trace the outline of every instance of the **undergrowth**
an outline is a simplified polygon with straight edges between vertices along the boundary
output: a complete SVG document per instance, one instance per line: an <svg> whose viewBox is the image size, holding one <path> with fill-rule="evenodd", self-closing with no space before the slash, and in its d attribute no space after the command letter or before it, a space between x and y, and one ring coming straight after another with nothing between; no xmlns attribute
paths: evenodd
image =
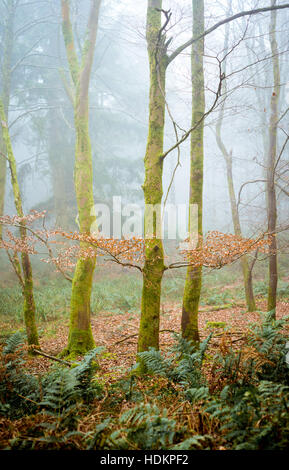
<svg viewBox="0 0 289 470"><path fill-rule="evenodd" d="M25 365L27 355L21 334L10 336L1 350L0 383L0 415L1 449L105 449L156 450L160 449L197 450L287 450L289 446L289 370L286 357L288 317L275 321L270 313L262 316L262 323L251 324L245 339L236 343L226 330L222 336L217 349L211 349L211 343L216 339L211 335L196 349L187 341L177 336L174 347L165 353L153 349L139 354L139 360L143 361L148 372L145 376L138 376L133 368L119 381L101 387L97 378L101 370L101 348L96 348L74 367L53 366L43 377L29 374Z"/></svg>

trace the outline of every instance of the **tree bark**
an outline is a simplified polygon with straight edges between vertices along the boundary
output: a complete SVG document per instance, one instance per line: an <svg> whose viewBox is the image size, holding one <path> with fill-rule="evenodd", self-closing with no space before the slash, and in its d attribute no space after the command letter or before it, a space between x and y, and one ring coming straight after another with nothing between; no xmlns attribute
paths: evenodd
<svg viewBox="0 0 289 470"><path fill-rule="evenodd" d="M153 233L149 233L148 219L150 215L150 205L161 205L163 193L162 183L163 165L162 159L165 116L165 80L167 61L164 41L164 37L161 33L161 16L162 0L148 0L146 34L150 71L149 129L146 151L144 160L145 170L145 179L143 187L145 202L144 232L145 236L145 260L143 272L143 283L140 327L138 341L138 352L146 351L150 347L159 348L159 329L161 284L164 271L164 256L162 239L158 236L157 217L154 217L153 228Z"/></svg>
<svg viewBox="0 0 289 470"><path fill-rule="evenodd" d="M231 210L234 231L235 235L242 237L242 233L234 186L232 163L232 152L229 153L223 141L221 132L224 114L224 108L225 104L223 100L220 110L219 116L216 127L216 138L217 144L225 160L227 180ZM247 255L244 255L241 259L241 264L243 276L246 301L248 311L252 312L256 310L256 305L254 295L252 280L252 270L250 269ZM224 55L228 54L229 28L229 23L226 27L224 47ZM222 89L224 95L227 91L226 80L224 78ZM226 77L226 58L223 63L222 71Z"/></svg>
<svg viewBox="0 0 289 470"><path fill-rule="evenodd" d="M268 225L268 232L273 234L276 232L277 214L277 209L275 183L275 169L277 150L278 111L279 107L280 89L280 68L278 52L278 46L276 36L276 29L277 15L276 11L271 11L270 34L270 43L272 55L272 59L274 86L270 106L269 141L269 145L267 157L267 203ZM276 311L276 303L278 276L277 259L277 240L274 234L270 245L269 264L269 281L268 290L267 311ZM271 5L275 6L277 0L271 0Z"/></svg>
<svg viewBox="0 0 289 470"><path fill-rule="evenodd" d="M96 219L92 216L93 206L93 176L91 146L89 132L88 90L95 47L99 12L101 0L91 0L91 7L87 30L87 35L81 55L81 62L79 63L74 44L73 33L70 19L69 4L68 0L62 0L62 28L71 77L74 85L74 118L76 134L74 180L79 218L80 233L89 235L92 223ZM96 258L82 258L78 260L75 270L72 285L70 320L70 325L68 343L65 353L73 355L82 354L93 348L95 344L92 334L90 319L90 302L94 270ZM81 243L81 248L87 248L86 243Z"/></svg>
<svg viewBox="0 0 289 470"><path fill-rule="evenodd" d="M202 267L198 267L188 266L184 291L182 311L182 333L183 337L196 343L199 343L198 320L198 312L200 296L202 284ZM190 194L189 203L198 205L198 247L202 246L202 229L203 187L203 172L204 150L203 144L204 126L203 120L191 134L191 153L190 180ZM192 44L191 63L192 85L192 127L194 127L201 119L205 112L204 73L203 63L204 47L204 38ZM202 35L204 31L204 0L193 0L192 4L193 8L193 36L198 37ZM193 221L189 219L189 230Z"/></svg>
<svg viewBox="0 0 289 470"><path fill-rule="evenodd" d="M34 345L39 346L38 334L37 329L35 316L36 310L33 292L33 284L32 267L28 253L22 252L21 255L21 259L22 273L18 257L14 257L14 262L17 263L17 268L19 275L22 280L22 289L24 300L24 319L26 330L28 345ZM2 132L8 159L11 177L15 205L18 216L23 217L24 215L19 185L17 176L16 163L12 148L7 122L4 110L4 105L0 100L0 115ZM25 242L27 232L23 221L23 227L20 228L20 236L22 241Z"/></svg>
<svg viewBox="0 0 289 470"><path fill-rule="evenodd" d="M7 15L5 25L3 47L3 62L1 71L2 79L2 83L1 98L3 103L4 113L8 122L11 82L11 66L13 46L13 35L15 11L13 2L10 0L7 3ZM0 132L0 209L0 216L4 214L6 184L7 172L7 161L5 157L7 155L7 151L4 140L2 130ZM2 226L0 226L0 240L2 236Z"/></svg>
<svg viewBox="0 0 289 470"><path fill-rule="evenodd" d="M225 159L227 170L227 178L229 193L231 208L232 217L235 235L242 237L242 233L238 210L237 207L236 199L233 180L232 163L232 155L228 153ZM248 311L252 312L256 310L256 305L254 295L252 280L252 274L250 269L247 255L245 255L240 259L243 274L245 294L247 307Z"/></svg>

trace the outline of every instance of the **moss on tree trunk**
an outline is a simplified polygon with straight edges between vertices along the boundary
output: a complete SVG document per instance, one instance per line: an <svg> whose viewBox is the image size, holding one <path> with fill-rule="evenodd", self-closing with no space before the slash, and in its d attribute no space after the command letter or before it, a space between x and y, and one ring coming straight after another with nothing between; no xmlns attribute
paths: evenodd
<svg viewBox="0 0 289 470"><path fill-rule="evenodd" d="M93 276L96 260L95 258L80 258L77 262L73 278L71 298L70 323L68 346L68 350L70 354L83 354L93 348L95 345L92 334L90 318L91 309L90 305ZM83 116L81 112L80 100L78 100L75 111L76 145L74 176L75 187L79 218L80 232L89 234L94 218L92 215L93 203L93 181L92 158L88 125L88 100ZM85 250L87 247L85 243L81 243L81 248Z"/></svg>
<svg viewBox="0 0 289 470"><path fill-rule="evenodd" d="M2 85L1 96L4 112L8 123L8 116L10 99L11 81L11 65L13 46L14 41L13 40L14 22L15 14L15 7L14 3L10 1L6 6L7 15L4 28L3 49L3 58L1 70L1 79ZM0 132L0 216L4 214L7 171L7 161L5 157L7 157L7 151L1 127ZM0 240L2 236L2 227L0 224Z"/></svg>
<svg viewBox="0 0 289 470"><path fill-rule="evenodd" d="M278 114L280 94L280 66L278 52L278 46L276 36L277 11L271 11L270 36L270 43L272 55L272 59L274 86L273 92L271 97L270 112L269 137L269 145L267 159L267 202L268 224L268 232L274 234L270 245L269 264L269 282L268 291L267 310L276 312L277 285L278 281L277 252L277 242L275 234L277 218L277 206L275 184L275 170L277 151ZM276 5L276 0L271 0L271 6Z"/></svg>
<svg viewBox="0 0 289 470"><path fill-rule="evenodd" d="M163 245L157 224L158 216L153 217L153 234L148 222L151 212L149 207L161 204L163 193L162 183L163 169L163 162L162 158L165 116L165 79L167 63L163 39L160 34L161 26L161 14L162 2L158 0L149 0L147 11L147 28L146 32L148 53L150 69L149 129L146 151L144 160L145 168L145 179L143 187L145 203L144 231L146 240L145 245L145 260L143 272L143 283L140 327L138 341L138 352L146 351L150 347L159 348L159 329L161 286L164 270L164 258Z"/></svg>
<svg viewBox="0 0 289 470"><path fill-rule="evenodd" d="M36 323L36 310L33 291L33 281L32 268L29 256L26 252L21 253L21 267L18 256L14 255L14 262L17 266L16 267L21 283L24 300L24 318L27 337L28 345L34 345L39 346L38 333ZM3 102L0 99L0 114L2 133L7 154L11 176L11 180L14 197L14 201L17 213L18 216L23 217L24 215L22 205L21 195L17 176L16 163L11 143ZM20 228L20 236L23 241L25 241L27 234L26 232L25 221Z"/></svg>
<svg viewBox="0 0 289 470"><path fill-rule="evenodd" d="M91 0L91 6L87 30L87 39L83 45L80 65L75 49L72 29L69 12L69 4L68 0L62 0L62 28L72 82L74 87L72 93L74 97L74 118L76 134L74 180L78 211L80 234L89 234L94 219L93 214L93 172L91 146L89 132L89 117L88 98L89 84L95 46L100 4L101 0ZM72 284L70 316L70 323L68 345L64 353L71 355L83 354L94 347L95 343L93 339L90 320L90 302L94 271L96 259L82 257L77 261ZM81 248L85 250L86 244L81 242Z"/></svg>
<svg viewBox="0 0 289 470"><path fill-rule="evenodd" d="M198 324L198 312L202 281L202 268L198 267L188 266L183 298L182 317L182 333L183 337L196 343L199 341ZM190 192L189 203L198 205L198 235L199 237L198 246L201 246L202 240L202 231L203 165L204 156L203 141L204 125L202 121L191 134L191 155L190 178ZM203 61L204 47L204 40L200 40L192 45L191 60L192 90L192 127L194 127L201 119L205 112L204 77ZM193 37L199 37L204 31L204 4L203 0L193 0L192 4L193 8ZM193 222L189 219L189 230Z"/></svg>
<svg viewBox="0 0 289 470"><path fill-rule="evenodd" d="M0 142L0 215L1 217L4 213L5 195L6 189L6 179L7 169L6 150L2 134L2 130L1 129ZM3 227L0 224L0 238L1 240Z"/></svg>
<svg viewBox="0 0 289 470"><path fill-rule="evenodd" d="M28 345L34 345L39 346L39 342L38 333L37 329L35 316L36 312L36 308L33 291L33 284L32 269L30 261L28 254L23 253L22 257L22 264L24 283L23 289L24 303L24 319L26 330L27 337L28 341Z"/></svg>

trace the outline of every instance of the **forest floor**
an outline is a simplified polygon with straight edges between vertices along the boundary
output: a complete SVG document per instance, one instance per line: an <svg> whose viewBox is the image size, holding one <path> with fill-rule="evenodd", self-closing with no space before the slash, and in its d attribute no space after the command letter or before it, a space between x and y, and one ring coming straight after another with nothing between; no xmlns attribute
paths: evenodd
<svg viewBox="0 0 289 470"><path fill-rule="evenodd" d="M117 313L103 312L93 316L92 321L92 330L96 345L104 347L104 351L100 358L100 369L97 374L100 381L104 383L111 383L125 375L129 368L135 364L137 344L137 335L140 317L139 313ZM211 306L202 306L199 313L199 330L201 339L205 339L213 330L213 337L210 347L214 349L218 346L224 330L223 322L231 340L237 346L239 341L245 339L249 324L261 321L260 312L266 312L266 301L258 301L258 311L252 313L246 312L245 307L241 306L217 310ZM40 338L42 351L56 357L66 346L68 335L69 322L66 318L65 321L50 322L49 326L42 334ZM160 349L166 352L175 342L172 332L180 333L181 309L179 305L169 304L163 306L160 327ZM54 361L41 356L29 358L27 365L30 372L37 374L46 373ZM277 319L281 318L289 314L289 302L279 301L277 308ZM218 322L212 327L207 325L208 322Z"/></svg>
<svg viewBox="0 0 289 470"><path fill-rule="evenodd" d="M104 436L109 432L122 430L121 418L126 412L135 409L138 413L138 406L157 406L164 420L168 419L175 423L175 430L176 439L185 439L196 435L208 439L210 450L226 450L232 448L232 444L220 430L218 420L208 418L207 413L201 414L199 406L195 407L185 398L180 383L173 384L167 377L152 375L132 377L127 373L136 361L138 329L140 318L139 309L134 306L132 310L118 307L123 303L133 303L133 299L126 295L119 300L109 288L108 294L113 297L114 307L109 310L100 310L92 314L92 329L96 346L103 346L103 352L97 355L98 367L94 375L94 380L101 389L101 398L97 397L88 407L76 408L78 435L73 437L70 428L60 428L61 415L53 416L43 413L25 415L16 420L0 416L0 448L19 448L26 443L32 442L36 449L87 449L87 443L95 433L98 426L105 426ZM213 332L202 368L202 376L206 379L212 393L218 393L226 383L226 377L217 373L214 368L214 356L220 352L225 358L231 347L236 351L246 346L249 324L262 322L266 311L266 300L264 294L256 297L258 311L251 313L246 312L245 302L236 292L237 285L229 283L224 298L219 287L203 296L199 311L199 330L202 341ZM63 308L66 293L62 291L60 301L62 308L58 302L57 295L62 289L45 286L45 315L38 316L38 325L42 352L57 357L67 344L69 325L69 304ZM171 300L162 302L160 329L160 348L162 352L168 351L175 343L173 332L180 333L181 319L181 304ZM32 357L25 354L25 372L40 377L54 370L52 366L59 366L57 361L38 355ZM18 330L24 330L23 322L15 309L13 318L7 314L0 317L0 340ZM288 284L278 302L276 316L278 320L289 314ZM12 300L18 293L10 289L2 298L3 311L12 312L13 305ZM277 420L275 407L270 419L275 427ZM133 442L131 445L133 450L147 448ZM38 306L41 313L41 292L38 292ZM11 301L7 309L3 308L9 297ZM227 293L230 288L234 290L235 297ZM267 416L257 422L267 423ZM98 450L102 444L97 441L95 445ZM280 423L279 434L284 424ZM36 434L43 428L42 435ZM27 398L19 395L25 402Z"/></svg>
<svg viewBox="0 0 289 470"><path fill-rule="evenodd" d="M91 323L96 346L104 346L104 351L99 358L100 369L98 375L100 381L107 383L113 382L122 377L135 362L137 349L137 337L140 318L141 278L126 272L103 272L103 268L96 272L91 299L92 313ZM256 273L254 286L257 308L256 312L250 313L246 311L242 279L234 267L228 267L219 272L213 272L204 276L199 312L199 330L201 339L205 339L213 330L213 337L209 347L215 349L220 343L224 327L236 347L240 347L240 342L245 336L249 324L260 321L266 309L267 284L263 272ZM57 357L66 346L68 337L71 285L67 281L56 278L50 279L40 273L35 279L34 285L37 310L37 322L42 352ZM163 294L161 303L160 348L164 352L176 342L172 332L180 333L181 323L181 302L185 277L180 275L179 277L167 278L163 280ZM15 286L14 278L6 278L4 271L0 277L0 342L12 333L18 330L24 331L23 312L23 301L20 287ZM277 319L289 314L289 287L288 268L286 264L283 269L283 274L279 281L278 296ZM28 359L27 367L35 374L46 372L56 362L40 355ZM219 322L214 327L208 326L207 322Z"/></svg>

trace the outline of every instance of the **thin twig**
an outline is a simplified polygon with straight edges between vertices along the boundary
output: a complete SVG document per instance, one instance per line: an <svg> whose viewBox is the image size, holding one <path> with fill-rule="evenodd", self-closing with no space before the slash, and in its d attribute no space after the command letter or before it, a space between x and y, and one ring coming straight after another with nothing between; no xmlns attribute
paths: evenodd
<svg viewBox="0 0 289 470"><path fill-rule="evenodd" d="M54 360L70 367L74 365L79 364L75 362L70 362L63 360L60 359L56 357L38 350L34 349L33 348L33 352L35 352L37 354L53 360Z"/></svg>
<svg viewBox="0 0 289 470"><path fill-rule="evenodd" d="M136 334L130 335L126 337L121 340L117 341L118 342L113 343L113 346L117 345L123 342L127 341L127 340L135 337L139 335L138 334L137 332ZM169 332L170 333L178 333L177 331L173 330L166 329L164 330L160 330L159 333Z"/></svg>

